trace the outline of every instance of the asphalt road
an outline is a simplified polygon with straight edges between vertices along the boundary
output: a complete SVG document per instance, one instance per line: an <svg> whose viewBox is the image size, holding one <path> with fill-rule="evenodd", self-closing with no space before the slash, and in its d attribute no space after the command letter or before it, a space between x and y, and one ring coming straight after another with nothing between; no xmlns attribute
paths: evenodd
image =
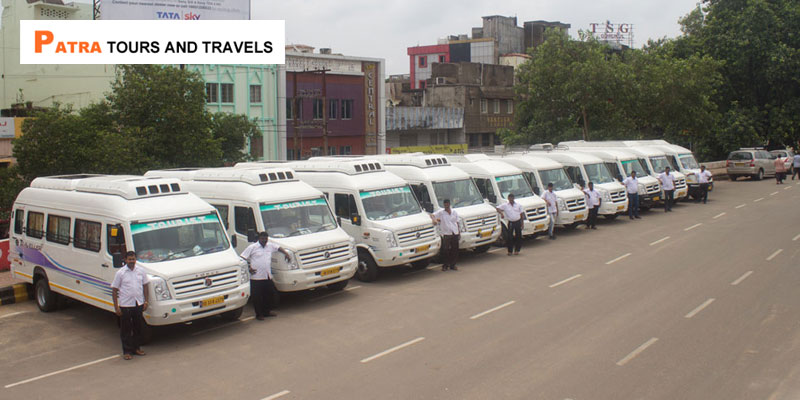
<svg viewBox="0 0 800 400"><path fill-rule="evenodd" d="M760 182L718 182L708 204L681 203L669 215L659 209L644 213L642 220L602 221L597 231L560 231L556 241L540 239L525 242L522 255L509 257L499 248L482 255L462 255L459 271L443 272L435 268L414 272L403 268L386 271L376 283L352 281L346 291L335 293L323 290L284 297L278 317L256 322L249 306L240 321L227 324L215 319L156 330L157 339L145 348L149 355L129 361L121 360L118 333L112 314L80 304L49 314L40 313L33 302L0 307L0 398L119 399L475 399L725 399L800 399L800 184L775 185L773 179Z"/></svg>

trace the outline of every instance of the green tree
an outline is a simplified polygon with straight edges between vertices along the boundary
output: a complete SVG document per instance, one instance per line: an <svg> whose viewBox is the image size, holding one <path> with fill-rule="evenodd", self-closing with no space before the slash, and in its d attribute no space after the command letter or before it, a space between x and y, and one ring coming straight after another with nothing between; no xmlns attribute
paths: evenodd
<svg viewBox="0 0 800 400"><path fill-rule="evenodd" d="M245 145L254 138L261 137L261 133L256 123L248 119L245 115L218 112L212 115L212 129L213 137L221 144L222 159L225 164L232 164L237 162L251 160L252 158L249 154L244 151Z"/></svg>
<svg viewBox="0 0 800 400"><path fill-rule="evenodd" d="M23 188L27 186L27 182L21 177L17 166L12 166L12 167L0 169L0 220L7 219L9 218L9 211L17 195Z"/></svg>

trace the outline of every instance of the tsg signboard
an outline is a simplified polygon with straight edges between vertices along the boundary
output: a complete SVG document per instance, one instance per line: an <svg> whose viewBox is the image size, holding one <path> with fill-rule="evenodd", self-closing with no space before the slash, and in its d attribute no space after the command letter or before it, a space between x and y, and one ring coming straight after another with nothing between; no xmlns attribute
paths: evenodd
<svg viewBox="0 0 800 400"><path fill-rule="evenodd" d="M604 41L624 43L631 47L633 46L633 24L625 23L620 23L616 24L609 21L604 22L606 23L593 23L589 24L591 28L591 34L600 40Z"/></svg>
<svg viewBox="0 0 800 400"><path fill-rule="evenodd" d="M100 19L107 20L211 20L250 20L250 0L194 0L190 1L182 0L95 0L100 12Z"/></svg>

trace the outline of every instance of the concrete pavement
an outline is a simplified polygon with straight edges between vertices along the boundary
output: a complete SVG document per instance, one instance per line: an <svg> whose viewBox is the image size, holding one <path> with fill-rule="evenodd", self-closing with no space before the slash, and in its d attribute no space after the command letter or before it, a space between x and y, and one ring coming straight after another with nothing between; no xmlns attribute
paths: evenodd
<svg viewBox="0 0 800 400"><path fill-rule="evenodd" d="M255 322L249 307L239 323L225 324L216 319L158 330L146 357L121 361L118 334L112 314L80 304L48 315L39 312L32 301L0 308L0 391L3 397L62 398L207 398L274 399L389 398L478 399L495 398L550 399L800 399L800 299L796 289L800 283L800 215L795 211L800 197L799 185L776 186L773 181L718 182L708 205L680 203L669 215L657 209L643 214L643 220L602 221L598 231L561 231L556 241L526 241L522 256L508 257L502 251L463 257L458 272L391 270L375 283L352 282L347 290L336 294L323 290L286 296L278 318Z"/></svg>

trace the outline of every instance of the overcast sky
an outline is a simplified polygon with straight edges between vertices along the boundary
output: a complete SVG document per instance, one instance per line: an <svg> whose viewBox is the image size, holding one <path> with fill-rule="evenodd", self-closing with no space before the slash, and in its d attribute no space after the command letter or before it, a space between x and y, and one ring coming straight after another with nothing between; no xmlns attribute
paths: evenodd
<svg viewBox="0 0 800 400"><path fill-rule="evenodd" d="M409 73L409 60L405 50L410 46L437 44L437 39L452 34L470 34L472 27L482 26L481 17L489 15L517 16L519 27L524 21L535 20L559 21L571 24L570 34L575 37L579 29L589 30L589 23L604 23L607 19L614 23L634 23L635 47L641 47L649 38L674 37L680 34L678 19L696 7L697 0L506 0L502 1L470 0L299 0L275 1L253 0L252 5L252 19L286 19L287 43L306 44L317 48L330 47L337 53L386 59L387 74Z"/></svg>

